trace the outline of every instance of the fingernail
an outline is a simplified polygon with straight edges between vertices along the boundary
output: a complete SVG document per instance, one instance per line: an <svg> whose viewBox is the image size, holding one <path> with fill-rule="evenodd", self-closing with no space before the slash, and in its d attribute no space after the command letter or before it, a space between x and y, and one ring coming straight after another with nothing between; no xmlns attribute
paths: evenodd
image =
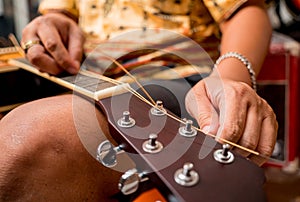
<svg viewBox="0 0 300 202"><path fill-rule="evenodd" d="M78 71L78 69L74 67L69 67L68 66L67 71L72 74L76 74Z"/></svg>
<svg viewBox="0 0 300 202"><path fill-rule="evenodd" d="M210 126L204 126L202 129L203 132L205 133L209 133L210 129Z"/></svg>
<svg viewBox="0 0 300 202"><path fill-rule="evenodd" d="M76 68L79 69L80 69L80 67L81 63L79 61L75 60L74 63Z"/></svg>
<svg viewBox="0 0 300 202"><path fill-rule="evenodd" d="M68 72L72 74L74 74L78 73L78 71L80 68L80 63L78 61L74 61L73 65L69 66L67 69Z"/></svg>

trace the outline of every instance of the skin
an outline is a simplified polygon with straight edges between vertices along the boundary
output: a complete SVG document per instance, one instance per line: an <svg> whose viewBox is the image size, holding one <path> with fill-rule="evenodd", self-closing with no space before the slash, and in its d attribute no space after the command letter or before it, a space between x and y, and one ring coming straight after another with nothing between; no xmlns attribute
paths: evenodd
<svg viewBox="0 0 300 202"><path fill-rule="evenodd" d="M8 155L0 155L0 199L4 201L41 201L46 198L55 201L114 201L109 197L117 192L117 182L121 173L106 168L97 162L84 148L80 140L75 126L76 118L72 103L73 95L64 95L39 100L25 104L13 110L0 121L0 152ZM267 102L257 95L251 87L251 81L246 67L237 59L230 58L223 61L210 76L196 84L186 96L186 106L188 110L195 118L203 131L216 135L218 139L223 138L259 152L263 155L270 156L276 140L277 126L275 114ZM43 43L31 47L27 52L27 59L40 70L55 75L65 71L74 74L78 72L82 58L82 49L84 41L84 36L74 20L61 13L53 12L34 19L23 31L22 42L38 39ZM221 24L222 34L221 54L231 51L236 51L246 56L252 64L257 75L268 49L271 32L271 27L265 12L260 1L251 1L246 4L229 20ZM107 129L107 123L101 112L96 109L97 122L104 131L91 141L89 134L95 134L97 131L91 127L87 127L83 137L94 149L104 139L110 138ZM242 155L249 158L259 165L263 164L267 159L252 155L246 152L239 150ZM86 110L94 110L94 106L86 100L76 97L79 103ZM112 186L106 186L109 182Z"/></svg>
<svg viewBox="0 0 300 202"><path fill-rule="evenodd" d="M107 124L102 114L95 110L94 105L89 102L85 99L70 95L51 97L27 103L8 114L0 121L0 132L1 136L0 147L0 153L6 155L0 155L0 201L78 201L117 201L110 197L118 192L118 180L122 174L112 169L108 169L94 159L83 146L83 142L86 144L94 144L91 146L95 152L98 145L109 137L108 132ZM78 125L76 126L76 115L80 115L82 122L82 128L84 132L80 134L80 140L77 134ZM98 119L91 119L89 115L92 111ZM103 133L99 133L99 129L89 126L98 126L99 124L102 129ZM81 106L78 111L73 110L74 102L77 106ZM91 134L95 134L93 139ZM27 114L31 116L23 116Z"/></svg>
<svg viewBox="0 0 300 202"><path fill-rule="evenodd" d="M32 64L36 66L40 70L51 74L56 75L64 71L74 74L78 72L80 67L80 63L82 59L83 51L84 36L82 32L75 21L63 14L55 12L57 13L50 13L46 15L38 17L30 23L24 28L22 38L22 42L30 40L41 40L42 44L41 45L37 44L30 48L27 53L27 57Z"/></svg>
<svg viewBox="0 0 300 202"><path fill-rule="evenodd" d="M210 77L199 82L188 94L186 100L186 105L188 110L196 119L203 130L224 139L237 143L242 146L256 151L265 156L271 156L276 139L278 127L275 114L267 102L256 94L251 87L251 82L248 70L240 61L235 58L227 58L216 68ZM233 16L230 20L221 24L222 36L221 54L231 51L239 52L247 57L257 75L259 72L268 49L271 32L271 27L266 13L261 1L253 1L242 7L240 11ZM249 158L259 165L262 165L267 159L251 155L247 152L239 150L241 154Z"/></svg>

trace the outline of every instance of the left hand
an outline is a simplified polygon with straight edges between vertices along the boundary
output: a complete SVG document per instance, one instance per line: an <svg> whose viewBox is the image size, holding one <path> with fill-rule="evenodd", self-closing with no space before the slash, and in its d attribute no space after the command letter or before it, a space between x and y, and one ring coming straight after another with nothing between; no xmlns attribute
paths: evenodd
<svg viewBox="0 0 300 202"><path fill-rule="evenodd" d="M275 114L272 109L265 100L260 97L252 88L245 83L231 80L222 80L219 78L210 76L197 83L189 92L186 97L186 107L188 111L197 121L201 129L206 132L216 135L216 139L222 138L240 145L249 149L254 150L265 156L270 157L276 141L278 125ZM267 159L250 153L240 149L235 148L242 155L251 159L252 161L261 166Z"/></svg>

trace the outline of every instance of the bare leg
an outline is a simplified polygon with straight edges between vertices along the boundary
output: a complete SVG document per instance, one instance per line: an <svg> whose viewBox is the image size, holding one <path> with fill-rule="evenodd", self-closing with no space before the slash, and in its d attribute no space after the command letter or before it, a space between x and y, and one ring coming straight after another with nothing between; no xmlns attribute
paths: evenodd
<svg viewBox="0 0 300 202"><path fill-rule="evenodd" d="M89 147L93 151L102 140L106 139L104 135L87 126L78 130L74 114L74 103L71 95L64 95L35 101L24 105L12 111L3 118L0 123L0 201L110 201L107 197L117 193L117 183L120 173L104 167L91 156L84 147L77 134L79 132L82 138L87 140ZM95 111L93 105L85 100L77 98L76 105L84 107L78 111L88 112L90 110ZM95 114L104 132L107 133L107 125L102 114L96 110ZM91 135L91 140L89 141L89 135ZM90 120L80 117L84 120ZM84 135L81 131L85 131Z"/></svg>

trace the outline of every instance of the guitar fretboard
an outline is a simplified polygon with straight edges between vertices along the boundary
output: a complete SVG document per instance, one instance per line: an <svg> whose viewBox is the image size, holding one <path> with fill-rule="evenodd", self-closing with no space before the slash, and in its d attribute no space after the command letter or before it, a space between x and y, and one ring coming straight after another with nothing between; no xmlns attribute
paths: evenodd
<svg viewBox="0 0 300 202"><path fill-rule="evenodd" d="M51 81L67 88L74 91L84 95L97 101L104 98L110 97L113 95L120 94L126 92L128 88L128 84L119 83L119 84L114 83L108 78L101 75L84 70L80 71L79 74L62 77L58 77L50 75L47 73L41 72L37 69L32 66L27 60L23 58L17 59L12 59L8 61L9 64L15 66L19 67Z"/></svg>

